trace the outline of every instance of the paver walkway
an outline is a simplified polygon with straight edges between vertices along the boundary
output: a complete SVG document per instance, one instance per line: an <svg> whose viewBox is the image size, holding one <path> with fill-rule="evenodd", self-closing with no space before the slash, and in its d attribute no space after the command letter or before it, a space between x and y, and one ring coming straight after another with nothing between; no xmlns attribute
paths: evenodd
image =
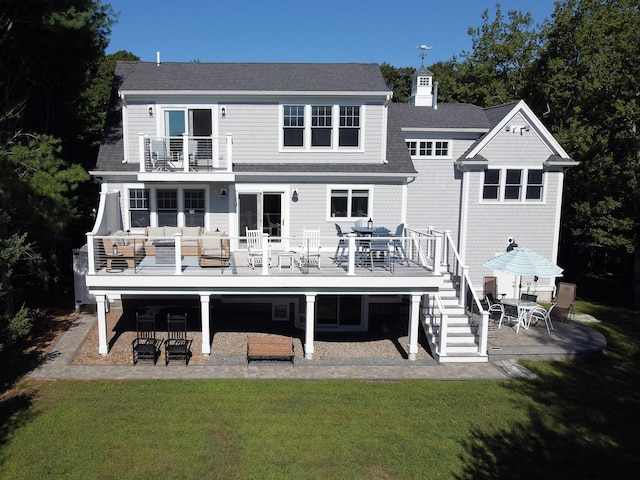
<svg viewBox="0 0 640 480"><path fill-rule="evenodd" d="M167 367L163 365L110 366L94 365L75 365L71 363L77 351L95 322L95 315L87 314L80 314L77 319L49 350L42 363L27 376L36 379L292 379L315 380L336 379L387 380L428 379L453 380L501 379L513 376L514 370L506 367L503 363L436 364L420 362L401 361L396 365L350 365L346 363L329 365L307 361L294 364L278 362L258 362L243 366L207 365L185 365L173 364Z"/></svg>

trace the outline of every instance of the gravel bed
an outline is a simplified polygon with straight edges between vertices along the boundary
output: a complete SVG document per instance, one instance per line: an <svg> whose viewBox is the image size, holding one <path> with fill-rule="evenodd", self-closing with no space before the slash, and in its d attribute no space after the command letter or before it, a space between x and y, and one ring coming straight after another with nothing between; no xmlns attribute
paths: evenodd
<svg viewBox="0 0 640 480"><path fill-rule="evenodd" d="M239 331L232 331L234 326L229 324L217 325L219 330L213 329L213 339L211 347L211 355L202 355L202 336L198 325L192 325L191 317L188 335L192 341L190 365L246 365L247 336L251 334L292 336L294 344L295 363L310 365L392 365L406 362L407 329L406 322L385 322L377 327L373 326L370 332L354 333L326 333L318 332L314 341L315 351L312 361L304 359L304 331L274 322L264 322L254 326L239 322L235 325ZM135 325L133 321L117 311L107 313L107 332L110 349L107 355L98 355L98 337L97 324L93 327L73 359L72 364L97 365L132 365L133 361L131 344L135 336ZM417 364L436 364L422 341L417 356ZM161 348L161 355L158 362L164 364L164 353ZM167 333L159 330L158 337L162 339Z"/></svg>

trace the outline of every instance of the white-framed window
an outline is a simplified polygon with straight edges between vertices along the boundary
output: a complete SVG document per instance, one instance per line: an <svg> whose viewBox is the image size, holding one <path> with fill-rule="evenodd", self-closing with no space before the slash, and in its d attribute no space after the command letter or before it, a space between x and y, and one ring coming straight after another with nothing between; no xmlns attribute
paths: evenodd
<svg viewBox="0 0 640 480"><path fill-rule="evenodd" d="M204 227L205 223L205 191L202 189L185 189L183 193L184 197L184 226L190 227L193 226L197 226Z"/></svg>
<svg viewBox="0 0 640 480"><path fill-rule="evenodd" d="M178 202L176 189L158 189L156 192L157 216L158 226L177 226Z"/></svg>
<svg viewBox="0 0 640 480"><path fill-rule="evenodd" d="M338 187L333 187L329 189L329 217L333 218L356 219L367 218L371 216L371 188L362 186L345 187L340 186Z"/></svg>
<svg viewBox="0 0 640 480"><path fill-rule="evenodd" d="M311 106L311 147L330 147L332 144L332 106Z"/></svg>
<svg viewBox="0 0 640 480"><path fill-rule="evenodd" d="M304 114L305 107L301 105L284 105L283 124L283 145L286 147L304 147L304 136L305 124L304 120L305 112Z"/></svg>
<svg viewBox="0 0 640 480"><path fill-rule="evenodd" d="M502 168L500 169L485 169L483 177L482 200L489 200L513 202L540 202L544 200L544 172L540 169L530 169Z"/></svg>
<svg viewBox="0 0 640 480"><path fill-rule="evenodd" d="M130 228L143 228L150 225L149 191L148 189L140 188L129 189L129 222Z"/></svg>
<svg viewBox="0 0 640 480"><path fill-rule="evenodd" d="M409 140L405 142L412 158L451 158L451 141L447 140Z"/></svg>
<svg viewBox="0 0 640 480"><path fill-rule="evenodd" d="M362 128L363 106L355 105L332 105L310 104L304 105L284 104L282 108L281 148L285 150L293 149L310 151L321 150L352 150L360 151L362 147Z"/></svg>

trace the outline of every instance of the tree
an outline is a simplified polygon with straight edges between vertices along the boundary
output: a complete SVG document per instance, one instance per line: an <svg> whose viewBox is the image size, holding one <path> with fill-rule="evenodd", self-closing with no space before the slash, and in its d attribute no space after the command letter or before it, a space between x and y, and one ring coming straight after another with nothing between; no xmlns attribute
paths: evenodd
<svg viewBox="0 0 640 480"><path fill-rule="evenodd" d="M640 141L638 134L640 83L640 11L636 0L567 0L557 4L552 21L548 22L543 33L546 40L531 78L536 108L544 113L544 119L560 142L572 157L581 162L580 166L569 170L566 179L565 204L562 247L565 252L576 251L576 245L605 252L629 273L630 254L640 255L638 243L640 195L639 180ZM574 258L576 265L588 265L584 257Z"/></svg>
<svg viewBox="0 0 640 480"><path fill-rule="evenodd" d="M533 25L531 13L524 14L519 11L508 11L506 20L502 13L500 4L496 4L495 18L490 20L489 12L486 8L482 15L482 26L475 28L469 28L468 33L472 39L472 52L461 52L461 62L454 56L451 61L438 63L430 68L444 87L438 92L442 101L474 104L479 106L488 107L522 99L529 75L529 71L534 64L540 44L539 33Z"/></svg>
<svg viewBox="0 0 640 480"><path fill-rule="evenodd" d="M82 93L85 89L92 69L103 55L111 25L114 17L110 6L98 0L59 0L55 2L36 0L0 0L0 260L0 344L10 344L29 330L32 307L47 293L58 287L61 271L70 269L62 259L70 257L70 249L68 227L77 215L75 191L80 184L88 180L88 174L77 161L78 153L82 151L83 103Z"/></svg>
<svg viewBox="0 0 640 480"><path fill-rule="evenodd" d="M406 103L411 93L412 77L415 72L415 68L410 67L396 68L385 62L380 65L382 74L386 84L392 89L393 93L392 101L397 102Z"/></svg>

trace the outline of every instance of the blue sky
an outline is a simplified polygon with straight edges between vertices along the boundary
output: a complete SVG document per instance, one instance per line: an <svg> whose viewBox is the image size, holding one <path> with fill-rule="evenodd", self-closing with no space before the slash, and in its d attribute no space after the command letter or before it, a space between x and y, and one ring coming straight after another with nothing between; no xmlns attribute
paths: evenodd
<svg viewBox="0 0 640 480"><path fill-rule="evenodd" d="M402 0L395 2L376 0L326 0L322 1L288 0L247 0L240 2L201 0L103 0L121 15L113 28L107 54L123 49L134 53L144 61L156 61L156 52L160 51L162 61L241 62L386 62L397 67L420 67L419 45L433 45L424 62L426 66L441 60L448 60L464 51L471 51L471 40L467 32L468 28L480 26L482 13L487 7L493 19L496 1L486 0ZM530 11L536 23L540 23L554 11L554 0L501 0L500 4L505 17L508 10Z"/></svg>

